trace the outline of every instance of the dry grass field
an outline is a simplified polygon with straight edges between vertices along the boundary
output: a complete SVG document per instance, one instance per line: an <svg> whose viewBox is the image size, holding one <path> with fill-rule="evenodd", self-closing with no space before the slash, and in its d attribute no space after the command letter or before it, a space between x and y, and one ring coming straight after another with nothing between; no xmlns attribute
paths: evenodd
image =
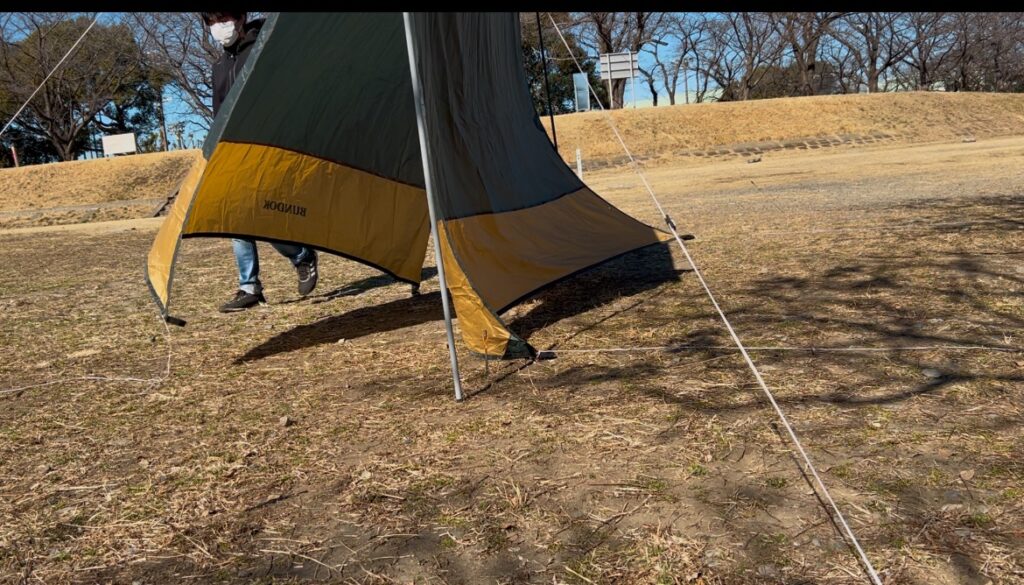
<svg viewBox="0 0 1024 585"><path fill-rule="evenodd" d="M467 401L453 402L433 253L428 251L422 297L364 265L324 255L319 290L300 300L289 263L261 245L269 306L225 316L215 310L234 291L235 272L228 241L186 240L178 267L173 311L190 324L164 332L140 270L158 223L148 220L0 231L0 583L612 583L617 584L868 583L866 576L811 489L775 418L675 243L635 252L552 287L506 313L506 321L537 348L555 350L554 360L485 363L460 350ZM886 585L1016 583L1024 577L1024 136L980 137L970 144L925 129L930 139L830 149L778 151L751 165L743 157L668 160L648 165L648 178L682 231L696 235L688 248L759 366ZM632 170L621 166L586 173L588 185L626 211L656 226L659 218Z"/></svg>

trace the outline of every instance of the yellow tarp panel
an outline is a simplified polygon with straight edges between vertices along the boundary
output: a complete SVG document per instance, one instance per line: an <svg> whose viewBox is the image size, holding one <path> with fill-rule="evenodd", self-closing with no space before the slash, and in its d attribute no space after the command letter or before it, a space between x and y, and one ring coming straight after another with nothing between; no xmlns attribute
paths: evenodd
<svg viewBox="0 0 1024 585"><path fill-rule="evenodd" d="M504 355L511 335L502 323L482 302L468 281L458 262L453 256L444 221L439 221L438 232L448 288L451 294L463 339L470 350L483 355L500 358Z"/></svg>
<svg viewBox="0 0 1024 585"><path fill-rule="evenodd" d="M627 251L670 239L671 235L646 225L628 216L585 187L573 193L543 204L516 211L472 216L443 222L459 266L483 303L497 313L538 288ZM460 324L465 335L467 330L460 311Z"/></svg>
<svg viewBox="0 0 1024 585"><path fill-rule="evenodd" d="M158 299L162 310L166 315L169 295L169 285L174 260L186 216L206 166L206 160L200 157L193 164L178 190L178 194L159 230L149 252L147 260L147 279L154 294Z"/></svg>
<svg viewBox="0 0 1024 585"><path fill-rule="evenodd" d="M419 282L429 230L425 190L319 158L269 146L222 142L215 147L185 229L185 235L234 234L305 244L363 261L411 282Z"/></svg>

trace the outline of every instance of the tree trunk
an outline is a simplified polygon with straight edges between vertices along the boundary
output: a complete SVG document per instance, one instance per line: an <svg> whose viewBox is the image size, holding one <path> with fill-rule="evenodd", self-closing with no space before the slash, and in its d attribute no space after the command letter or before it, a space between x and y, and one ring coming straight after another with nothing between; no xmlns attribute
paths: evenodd
<svg viewBox="0 0 1024 585"><path fill-rule="evenodd" d="M624 106L625 87L628 80L622 79L616 79L612 81L613 94L612 97L612 105L611 109L622 109Z"/></svg>
<svg viewBox="0 0 1024 585"><path fill-rule="evenodd" d="M66 162L75 160L77 153L73 148L72 144L55 144L55 146L61 159Z"/></svg>

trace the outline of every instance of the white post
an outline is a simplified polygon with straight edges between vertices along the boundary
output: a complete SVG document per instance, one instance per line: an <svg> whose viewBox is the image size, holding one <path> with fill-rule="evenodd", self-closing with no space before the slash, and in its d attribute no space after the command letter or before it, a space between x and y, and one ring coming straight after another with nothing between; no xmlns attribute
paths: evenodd
<svg viewBox="0 0 1024 585"><path fill-rule="evenodd" d="M463 398L457 357L455 349L454 338L445 272L438 233L434 194L429 163L430 158L425 119L425 107L423 93L416 65L416 57L412 32L412 23L410 13L404 11L403 16L417 120L418 132L431 228L435 251L435 257L441 289L441 293L456 400L460 402Z"/></svg>
<svg viewBox="0 0 1024 585"><path fill-rule="evenodd" d="M576 148L576 160L577 174L582 181L583 177L583 173L581 153L580 148Z"/></svg>

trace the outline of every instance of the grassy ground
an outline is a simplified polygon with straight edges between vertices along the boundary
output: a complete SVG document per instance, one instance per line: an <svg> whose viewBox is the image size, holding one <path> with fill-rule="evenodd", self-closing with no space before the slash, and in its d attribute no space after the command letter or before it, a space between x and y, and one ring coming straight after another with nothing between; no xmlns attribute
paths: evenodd
<svg viewBox="0 0 1024 585"><path fill-rule="evenodd" d="M537 347L562 352L554 361L490 364L461 355L469 401L453 403L436 277L425 281L423 297L409 298L408 287L346 260L325 256L321 286L311 299L297 300L290 265L266 247L263 262L270 305L238 316L214 312L234 289L230 245L224 240L189 240L179 261L173 311L191 322L171 332L171 374L163 380L168 348L140 274L153 227L117 230L97 224L97 229L0 234L0 293L0 582L292 582L316 580L351 583L864 583L867 579L814 496L740 357L726 349L728 338L676 247L648 248L575 278L510 311L505 320ZM987 349L847 353L758 350L755 358L886 584L1010 583L1024 580L1023 353L994 350L1024 346L1024 138L973 143L780 154L753 165L740 161L658 166L649 177L681 229L698 235L689 247L741 336L751 347L971 347ZM621 169L586 176L596 191L646 222L658 219L634 175ZM84 380L86 375L156 379L148 382ZM618 352L568 351L632 347L667 348Z"/></svg>
<svg viewBox="0 0 1024 585"><path fill-rule="evenodd" d="M842 95L683 105L632 110L628 108L611 113L625 141L637 155L672 160L682 151L709 151L738 144L823 137L884 135L889 140L904 144L1024 134L1024 94L910 92L906 93ZM561 153L564 159L575 165L575 149L581 149L584 162L622 156L620 144L609 137L606 115L600 112L556 116L555 124ZM548 118L541 120L548 127Z"/></svg>
<svg viewBox="0 0 1024 585"><path fill-rule="evenodd" d="M168 196L182 179L190 163L199 154L194 149L167 153L156 153L71 162L0 169L0 212L18 210L39 209L127 200L150 199Z"/></svg>

